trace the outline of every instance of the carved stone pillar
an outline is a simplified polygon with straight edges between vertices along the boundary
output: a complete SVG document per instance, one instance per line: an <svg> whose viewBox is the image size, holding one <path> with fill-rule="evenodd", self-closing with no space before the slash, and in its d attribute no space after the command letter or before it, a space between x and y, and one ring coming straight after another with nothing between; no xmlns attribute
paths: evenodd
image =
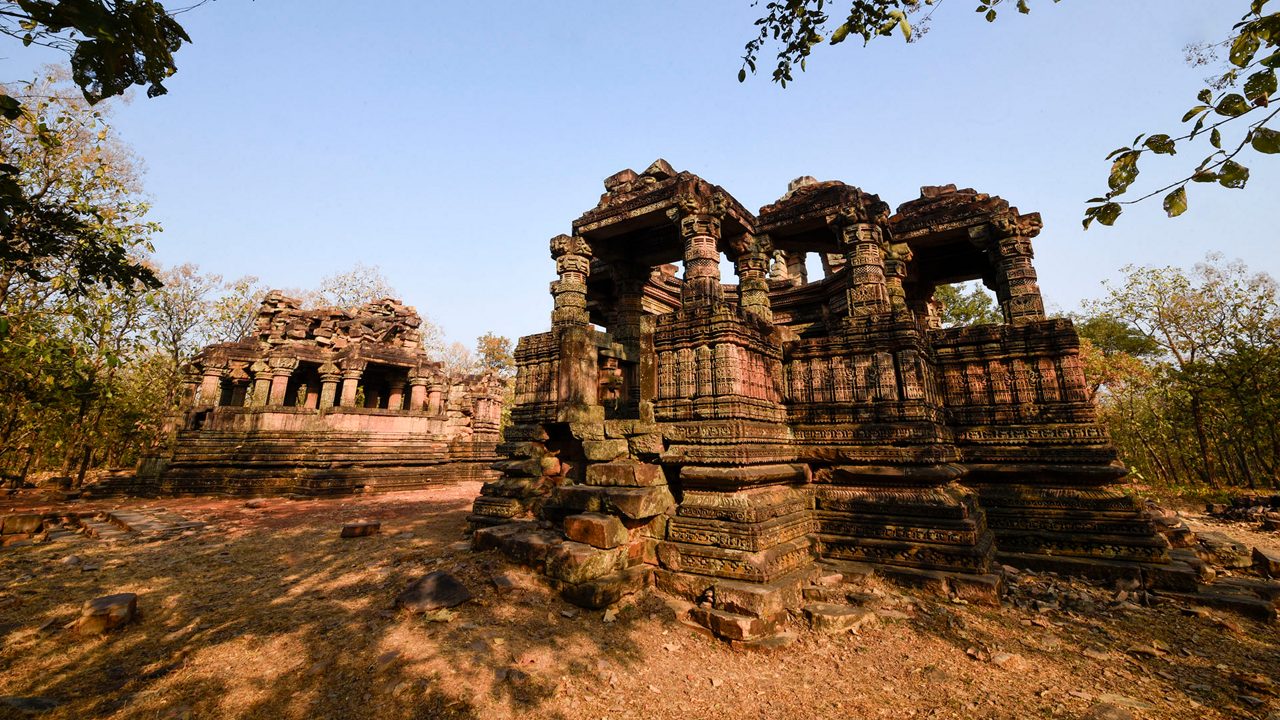
<svg viewBox="0 0 1280 720"><path fill-rule="evenodd" d="M758 236L744 235L741 239L733 243L735 271L738 279L739 305L743 312L752 314L772 324L773 319L769 297L769 287L767 277L772 248L768 236Z"/></svg>
<svg viewBox="0 0 1280 720"><path fill-rule="evenodd" d="M220 399L222 379L227 371L226 366L213 363L205 363L202 369L202 378L198 393L197 405L217 405Z"/></svg>
<svg viewBox="0 0 1280 720"><path fill-rule="evenodd" d="M268 363L262 360L257 360L249 368L253 378L252 389L250 393L250 406L263 406L267 404L272 375L271 368Z"/></svg>
<svg viewBox="0 0 1280 720"><path fill-rule="evenodd" d="M842 216L837 222L840 244L850 268L847 293L849 314L853 317L887 312L891 308L885 271L885 252L882 230L876 225L859 218Z"/></svg>
<svg viewBox="0 0 1280 720"><path fill-rule="evenodd" d="M404 396L403 392L405 384L405 379L399 378L393 378L388 383L388 396L387 409L392 410L402 410L404 403Z"/></svg>
<svg viewBox="0 0 1280 720"><path fill-rule="evenodd" d="M909 312L903 283L906 279L908 263L912 260L912 253L907 243L889 243L884 256L886 291L890 305L895 314Z"/></svg>
<svg viewBox="0 0 1280 720"><path fill-rule="evenodd" d="M684 276L681 294L682 304L686 308L694 306L712 306L722 303L723 297L719 269L720 254L721 222L724 212L724 198L720 196L706 198L688 195L677 198L678 207L668 212L672 220L678 223L684 243Z"/></svg>
<svg viewBox="0 0 1280 720"><path fill-rule="evenodd" d="M318 368L321 384L318 405L321 410L328 409L334 406L338 383L342 378L340 369L333 362L326 362Z"/></svg>
<svg viewBox="0 0 1280 720"><path fill-rule="evenodd" d="M409 377L410 390L408 408L409 412L419 412L423 410L426 404L427 392L427 388L430 381L427 376L419 374L414 374Z"/></svg>
<svg viewBox="0 0 1280 720"><path fill-rule="evenodd" d="M271 369L271 377L268 404L272 406L282 406L286 404L288 384L293 372L298 366L298 358L282 356L274 356L268 359L268 363Z"/></svg>
<svg viewBox="0 0 1280 720"><path fill-rule="evenodd" d="M992 252L997 259L998 286L1001 291L999 299L1006 322L1013 324L1045 319L1045 313L1033 263L1032 238L1038 234L1041 226L1038 214L998 219L991 224L995 235L995 242Z"/></svg>
<svg viewBox="0 0 1280 720"><path fill-rule="evenodd" d="M589 275L592 252L590 245L582 237L558 235L550 242L551 256L555 259L559 279L551 284L551 293L554 299L552 318L552 327L585 326L590 324L589 314L586 308L587 279Z"/></svg>
<svg viewBox="0 0 1280 720"><path fill-rule="evenodd" d="M339 405L345 407L351 407L355 405L357 390L367 363L359 360L348 360L343 363L341 395Z"/></svg>
<svg viewBox="0 0 1280 720"><path fill-rule="evenodd" d="M429 415L436 416L444 414L444 392L446 387L442 382L430 382L427 388L427 411Z"/></svg>

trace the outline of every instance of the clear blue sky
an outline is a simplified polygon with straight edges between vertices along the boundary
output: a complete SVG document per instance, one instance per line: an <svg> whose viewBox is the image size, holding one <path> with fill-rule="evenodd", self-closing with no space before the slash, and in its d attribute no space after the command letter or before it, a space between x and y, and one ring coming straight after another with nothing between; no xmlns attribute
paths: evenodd
<svg viewBox="0 0 1280 720"><path fill-rule="evenodd" d="M136 100L117 111L114 124L147 165L146 187L164 231L156 245L163 264L191 262L229 277L252 273L275 287L307 287L352 262L379 265L406 300L441 324L450 338L468 343L488 329L514 338L549 327L548 283L555 279L546 242L599 199L602 178L628 166L640 171L658 156L724 186L750 209L774 201L799 174L843 180L878 194L893 206L917 196L920 185L954 183L1001 196L1046 220L1035 250L1042 289L1049 306L1072 310L1126 263L1191 265L1213 249L1278 276L1274 215L1280 160L1251 155L1252 179L1244 192L1193 184L1188 214L1170 221L1156 203L1129 209L1115 228L1080 229L1084 200L1105 191L1106 153L1142 132L1175 132L1207 73L1182 63L1184 44L1223 38L1246 8L1246 0L1039 0L1028 17L1007 8L995 24L986 24L968 1L946 0L923 41L907 46L897 38L819 49L808 71L784 91L760 75L740 85L734 76L756 12L747 0L713 2L355 3L324 0L220 0L181 17L195 43L181 50L167 97ZM40 63L65 58L2 43L3 80L22 80ZM1194 163L1200 157L1180 152L1175 163L1148 163L1138 188Z"/></svg>

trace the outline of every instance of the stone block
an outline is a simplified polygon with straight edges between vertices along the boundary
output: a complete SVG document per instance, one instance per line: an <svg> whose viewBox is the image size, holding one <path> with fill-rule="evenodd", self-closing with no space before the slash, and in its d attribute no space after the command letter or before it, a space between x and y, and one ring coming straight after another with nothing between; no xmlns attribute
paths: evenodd
<svg viewBox="0 0 1280 720"><path fill-rule="evenodd" d="M595 609L606 607L617 602L626 596L643 590L651 584L653 572L651 568L640 566L627 568L616 574L580 583L564 583L560 590L560 594L566 601L584 608Z"/></svg>
<svg viewBox="0 0 1280 720"><path fill-rule="evenodd" d="M540 456L520 459L504 460L490 464L490 468L510 477L536 478L542 475L542 468Z"/></svg>
<svg viewBox="0 0 1280 720"><path fill-rule="evenodd" d="M999 607L1004 589L1003 576L995 574L971 575L956 573L950 579L951 588L955 596L970 603L995 607Z"/></svg>
<svg viewBox="0 0 1280 720"><path fill-rule="evenodd" d="M657 465L626 462L610 462L590 465L586 468L586 484L596 486L627 487L650 487L666 484L666 478L661 467Z"/></svg>
<svg viewBox="0 0 1280 720"><path fill-rule="evenodd" d="M1198 534L1200 546L1197 551L1204 560L1228 568L1248 568L1254 563L1248 547L1219 532L1205 532Z"/></svg>
<svg viewBox="0 0 1280 720"><path fill-rule="evenodd" d="M562 474L562 464L558 457L549 455L542 458L540 462L540 467L541 475L550 476L558 476Z"/></svg>
<svg viewBox="0 0 1280 720"><path fill-rule="evenodd" d="M0 533L7 535L16 534L33 534L39 532L43 524L43 517L38 514L16 514L5 516L0 524Z"/></svg>
<svg viewBox="0 0 1280 720"><path fill-rule="evenodd" d="M629 451L628 444L625 439L615 439L611 440L584 441L582 445L585 458L592 462L609 462L626 456Z"/></svg>
<svg viewBox="0 0 1280 720"><path fill-rule="evenodd" d="M1261 573L1272 578L1280 578L1280 552L1266 550L1254 547L1252 556L1254 567Z"/></svg>
<svg viewBox="0 0 1280 720"><path fill-rule="evenodd" d="M654 572L654 582L657 589L670 595L692 602L698 602L708 590L713 588L717 581L712 577L657 568Z"/></svg>
<svg viewBox="0 0 1280 720"><path fill-rule="evenodd" d="M627 439L630 454L636 457L644 459L653 459L659 456L665 449L661 433L649 433L651 434L635 435Z"/></svg>
<svg viewBox="0 0 1280 720"><path fill-rule="evenodd" d="M625 547L603 550L578 542L566 542L549 550L546 563L546 573L553 578L572 584L577 584L601 578L621 571L627 567L627 552Z"/></svg>
<svg viewBox="0 0 1280 720"><path fill-rule="evenodd" d="M569 429L572 436L577 439L584 441L603 441L605 438L603 427L603 422L597 422L583 421L581 422L570 422ZM599 408L602 414L604 408Z"/></svg>
<svg viewBox="0 0 1280 720"><path fill-rule="evenodd" d="M518 522L508 522L477 529L472 535L472 546L474 550L479 551L502 548L508 537L528 529L534 524L530 522Z"/></svg>
<svg viewBox="0 0 1280 720"><path fill-rule="evenodd" d="M712 608L696 607L690 610L690 617L699 624L710 629L712 633L721 638L738 641L753 640L773 633L776 629L776 625L772 620L733 613Z"/></svg>
<svg viewBox="0 0 1280 720"><path fill-rule="evenodd" d="M802 588L805 572L797 571L772 582L760 584L728 580L720 580L715 583L713 605L716 609L739 614L774 619L780 616L790 607L798 607L802 598Z"/></svg>
<svg viewBox="0 0 1280 720"><path fill-rule="evenodd" d="M565 534L570 540L591 545L596 548L611 549L628 542L628 532L619 519L613 516L599 513L584 513L569 516L564 519Z"/></svg>
<svg viewBox="0 0 1280 720"><path fill-rule="evenodd" d="M375 535L380 532L380 522L356 522L346 524L342 527L340 535L343 538L350 538L363 537Z"/></svg>
<svg viewBox="0 0 1280 720"><path fill-rule="evenodd" d="M77 632L86 635L101 635L124 625L133 620L137 613L137 595L132 593L120 593L96 598L87 602L82 609L81 614L75 625Z"/></svg>
<svg viewBox="0 0 1280 720"><path fill-rule="evenodd" d="M674 499L666 486L636 488L630 487L603 487L584 485L572 485L559 488L554 498L560 507L574 510L594 512L614 512L634 520L645 519L661 514L674 506Z"/></svg>
<svg viewBox="0 0 1280 720"><path fill-rule="evenodd" d="M851 631L855 632L865 625L874 623L877 617L874 611L866 608L857 608L844 605L823 603L811 603L803 608L804 615L809 621L811 626L815 631L830 634L836 634Z"/></svg>

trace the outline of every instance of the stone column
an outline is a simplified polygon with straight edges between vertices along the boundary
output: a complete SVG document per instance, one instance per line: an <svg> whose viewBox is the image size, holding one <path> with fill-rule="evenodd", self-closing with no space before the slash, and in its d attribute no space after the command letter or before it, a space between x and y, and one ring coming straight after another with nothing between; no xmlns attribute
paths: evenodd
<svg viewBox="0 0 1280 720"><path fill-rule="evenodd" d="M718 195L707 198L690 195L684 195L677 198L677 207L667 212L668 216L679 225L684 244L684 275L681 296L683 307L704 306L713 306L721 303L723 299L719 268L720 252L721 222L724 212L724 198Z"/></svg>
<svg viewBox="0 0 1280 720"><path fill-rule="evenodd" d="M366 361L354 360L346 360L343 364L340 406L347 407L354 406L359 382L367 365Z"/></svg>
<svg viewBox="0 0 1280 720"><path fill-rule="evenodd" d="M644 288L649 278L649 269L645 267L624 265L615 263L612 268L614 278L616 298L613 315L609 329L611 334L616 341L627 344L639 339L641 319L644 315L643 306Z"/></svg>
<svg viewBox="0 0 1280 720"><path fill-rule="evenodd" d="M904 283L907 275L907 267L913 256L912 252L906 243L889 243L884 256L884 261L886 289L890 305L895 314L908 312Z"/></svg>
<svg viewBox="0 0 1280 720"><path fill-rule="evenodd" d="M409 402L407 410L411 412L419 412L423 410L426 402L427 394L427 387L430 381L427 376L420 374L414 374L409 377L410 392L409 397Z"/></svg>
<svg viewBox="0 0 1280 720"><path fill-rule="evenodd" d="M992 223L995 239L992 252L998 259L997 274L1001 308L1006 321L1011 324L1042 320L1046 317L1033 263L1032 238L1038 234L1041 226L1039 214L1031 214L1017 217L1000 218Z"/></svg>
<svg viewBox="0 0 1280 720"><path fill-rule="evenodd" d="M319 408L323 410L334 406L337 386L341 378L341 373L338 367L332 362L325 362L318 370L321 381L321 385L319 397Z"/></svg>
<svg viewBox="0 0 1280 720"><path fill-rule="evenodd" d="M392 378L388 384L388 394L387 409L392 410L402 410L404 403L404 396L403 392L405 384L405 379L397 378Z"/></svg>
<svg viewBox="0 0 1280 720"><path fill-rule="evenodd" d="M273 356L267 360L271 370L271 379L267 404L271 406L284 406L287 400L287 394L288 384L293 372L298 366L298 358L283 356Z"/></svg>
<svg viewBox="0 0 1280 720"><path fill-rule="evenodd" d="M768 236L753 236L749 234L732 243L732 248L736 255L734 259L735 273L738 279L739 305L743 312L752 314L772 324L773 319L769 297L769 289L767 277L772 248Z"/></svg>
<svg viewBox="0 0 1280 720"><path fill-rule="evenodd" d="M444 393L446 386L442 383L437 381L429 383L427 393L427 411L429 415L436 416L444 414Z"/></svg>
<svg viewBox="0 0 1280 720"><path fill-rule="evenodd" d="M840 245L850 268L847 293L849 316L860 316L886 312L891 308L887 286L885 268L885 253L882 230L875 224L856 218L843 218L837 229Z"/></svg>
<svg viewBox="0 0 1280 720"><path fill-rule="evenodd" d="M272 375L271 368L268 363L262 360L257 360L249 368L253 378L250 406L263 406L267 404Z"/></svg>
<svg viewBox="0 0 1280 720"><path fill-rule="evenodd" d="M213 363L205 363L202 368L202 378L198 393L197 404L202 405L217 405L219 401L221 392L221 381L227 370L226 366Z"/></svg>
<svg viewBox="0 0 1280 720"><path fill-rule="evenodd" d="M559 234L550 241L551 256L555 260L559 279L551 284L551 293L554 299L552 327L583 326L591 324L586 305L587 281L593 251L584 238Z"/></svg>

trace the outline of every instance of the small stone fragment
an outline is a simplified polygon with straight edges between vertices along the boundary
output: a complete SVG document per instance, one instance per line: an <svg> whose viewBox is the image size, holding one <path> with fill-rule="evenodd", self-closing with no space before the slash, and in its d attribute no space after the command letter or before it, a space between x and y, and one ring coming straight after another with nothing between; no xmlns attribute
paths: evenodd
<svg viewBox="0 0 1280 720"><path fill-rule="evenodd" d="M79 633L87 635L101 635L126 624L135 617L137 609L137 596L133 593L121 593L101 597L87 601L75 626Z"/></svg>
<svg viewBox="0 0 1280 720"><path fill-rule="evenodd" d="M343 538L352 538L370 536L380 533L380 522L356 522L345 524L342 528L340 536Z"/></svg>

